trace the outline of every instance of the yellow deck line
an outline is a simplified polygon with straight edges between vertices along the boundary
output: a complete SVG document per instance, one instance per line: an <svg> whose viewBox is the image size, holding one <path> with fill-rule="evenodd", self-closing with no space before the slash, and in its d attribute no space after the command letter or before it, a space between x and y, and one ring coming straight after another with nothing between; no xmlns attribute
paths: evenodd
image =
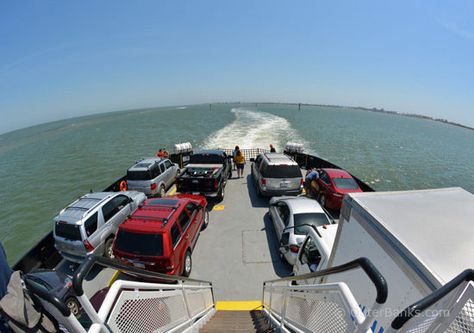
<svg viewBox="0 0 474 333"><path fill-rule="evenodd" d="M167 196L171 196L175 194L176 192L176 187L173 187L172 190L171 188L167 194Z"/></svg>
<svg viewBox="0 0 474 333"><path fill-rule="evenodd" d="M116 270L113 275L109 281L108 285L109 289L118 277L120 273L120 271L118 270Z"/></svg>
<svg viewBox="0 0 474 333"><path fill-rule="evenodd" d="M217 301L216 304L216 310L225 311L244 311L259 310L261 309L262 305L261 301Z"/></svg>

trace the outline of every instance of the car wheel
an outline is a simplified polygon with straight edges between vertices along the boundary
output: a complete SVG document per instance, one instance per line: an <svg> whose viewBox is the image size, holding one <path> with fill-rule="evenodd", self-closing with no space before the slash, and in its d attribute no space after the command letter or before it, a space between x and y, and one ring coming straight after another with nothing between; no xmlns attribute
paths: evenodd
<svg viewBox="0 0 474 333"><path fill-rule="evenodd" d="M225 187L223 186L222 185L218 193L217 198L219 202L222 201L223 201L225 193Z"/></svg>
<svg viewBox="0 0 474 333"><path fill-rule="evenodd" d="M201 230L202 230L206 229L209 223L209 213L206 209L205 211L204 216L204 221L202 225Z"/></svg>
<svg viewBox="0 0 474 333"><path fill-rule="evenodd" d="M183 264L184 265L183 269L183 273L182 275L186 277L189 277L190 274L192 269L192 265L191 252L188 250L185 255L184 261Z"/></svg>
<svg viewBox="0 0 474 333"><path fill-rule="evenodd" d="M159 197L165 197L166 195L166 191L164 185L162 185L160 186Z"/></svg>
<svg viewBox="0 0 474 333"><path fill-rule="evenodd" d="M321 195L320 199L320 203L323 208L326 208L326 199L325 195Z"/></svg>
<svg viewBox="0 0 474 333"><path fill-rule="evenodd" d="M106 240L104 247L104 257L108 258L112 258L114 257L112 248L113 244L113 238L110 238Z"/></svg>
<svg viewBox="0 0 474 333"><path fill-rule="evenodd" d="M77 317L79 314L80 310L80 306L76 298L72 297L71 297L67 299L65 303L73 315Z"/></svg>

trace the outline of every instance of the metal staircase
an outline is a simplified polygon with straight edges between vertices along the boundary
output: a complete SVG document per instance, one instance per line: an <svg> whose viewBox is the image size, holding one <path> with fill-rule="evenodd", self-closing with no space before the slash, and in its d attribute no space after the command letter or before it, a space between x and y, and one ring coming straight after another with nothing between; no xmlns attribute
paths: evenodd
<svg viewBox="0 0 474 333"><path fill-rule="evenodd" d="M384 278L368 259L360 258L345 264L305 275L263 282L262 310L238 311L216 311L211 282L158 274L123 265L113 260L100 257L89 257L77 270L73 282L74 291L91 322L86 329L62 302L53 295L25 280L28 289L40 299L46 310L50 313L71 333L117 332L126 333L199 332L203 333L224 332L357 332L373 333L377 317L370 314L382 311L388 295L387 285ZM474 333L474 270L466 270L454 279L421 300L407 308L393 320L391 327L385 327L386 332L406 332L415 333L431 332ZM85 295L82 283L96 264L133 274L142 281L118 280L112 284L97 311ZM362 269L376 288L377 295L369 313L363 312L348 286L344 282L314 284L313 282L331 274L335 274L352 269ZM378 328L377 333L384 331Z"/></svg>
<svg viewBox="0 0 474 333"><path fill-rule="evenodd" d="M274 331L261 310L252 310L250 311L217 311L214 315L199 331L201 333L219 333L226 332L230 333L235 332L237 333L242 332L249 332L268 333Z"/></svg>

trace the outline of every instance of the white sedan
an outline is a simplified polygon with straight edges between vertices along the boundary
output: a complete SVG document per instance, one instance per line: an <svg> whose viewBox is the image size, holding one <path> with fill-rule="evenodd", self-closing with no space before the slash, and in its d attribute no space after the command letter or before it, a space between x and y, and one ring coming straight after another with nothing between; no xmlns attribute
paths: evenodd
<svg viewBox="0 0 474 333"><path fill-rule="evenodd" d="M270 200L269 211L269 215L273 222L274 228L281 247L280 248L281 253L290 265L294 265L296 260L299 249L306 236L309 228L332 224L333 222L326 214L317 201L306 197L274 197Z"/></svg>

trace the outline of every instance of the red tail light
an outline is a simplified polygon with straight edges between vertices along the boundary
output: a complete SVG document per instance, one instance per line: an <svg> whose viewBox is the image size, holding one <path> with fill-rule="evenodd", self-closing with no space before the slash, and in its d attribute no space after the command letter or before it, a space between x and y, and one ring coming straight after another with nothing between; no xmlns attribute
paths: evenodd
<svg viewBox="0 0 474 333"><path fill-rule="evenodd" d="M300 180L300 184L301 186L304 185L304 180L302 177Z"/></svg>
<svg viewBox="0 0 474 333"><path fill-rule="evenodd" d="M165 269L170 271L174 269L175 268L174 265L173 260L169 259L166 259L164 262L164 267Z"/></svg>
<svg viewBox="0 0 474 333"><path fill-rule="evenodd" d="M298 253L299 251L299 246L297 245L290 245L289 248L292 253Z"/></svg>
<svg viewBox="0 0 474 333"><path fill-rule="evenodd" d="M219 186L218 180L216 180L218 179L214 180L214 188L217 190Z"/></svg>
<svg viewBox="0 0 474 333"><path fill-rule="evenodd" d="M151 190L155 190L157 188L157 184L156 183L152 183L150 186Z"/></svg>
<svg viewBox="0 0 474 333"><path fill-rule="evenodd" d="M89 252L90 252L94 250L94 247L87 241L89 240L84 240L83 243L88 253Z"/></svg>
<svg viewBox="0 0 474 333"><path fill-rule="evenodd" d="M266 179L262 178L261 180L261 184L264 185L266 185L267 182Z"/></svg>

